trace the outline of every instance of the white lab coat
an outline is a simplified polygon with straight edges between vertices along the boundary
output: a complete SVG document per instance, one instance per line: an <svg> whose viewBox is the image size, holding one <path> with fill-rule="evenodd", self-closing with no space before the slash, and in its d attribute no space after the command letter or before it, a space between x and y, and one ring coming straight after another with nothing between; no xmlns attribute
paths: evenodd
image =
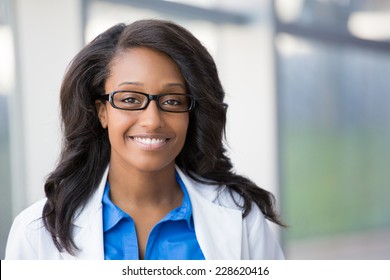
<svg viewBox="0 0 390 280"><path fill-rule="evenodd" d="M236 206L227 189L220 190L215 186L198 183L187 176L178 168L176 168L187 189L192 205L195 230L198 242L206 260L270 259L284 259L283 254L261 211L255 205L248 216L243 219L241 210ZM43 259L47 260L72 259L84 259L95 260L104 259L103 231L102 218L102 197L108 174L108 167L97 190L87 204L74 221L74 240L77 246L81 249L75 257L65 252L59 252L55 246L48 232L43 225L41 217L42 209L46 200L42 199L26 209L15 218L8 237L5 259Z"/></svg>

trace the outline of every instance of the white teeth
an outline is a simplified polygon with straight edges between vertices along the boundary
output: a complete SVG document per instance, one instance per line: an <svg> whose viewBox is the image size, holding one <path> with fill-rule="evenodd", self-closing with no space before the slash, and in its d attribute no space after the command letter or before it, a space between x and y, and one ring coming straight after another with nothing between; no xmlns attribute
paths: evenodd
<svg viewBox="0 0 390 280"><path fill-rule="evenodd" d="M135 140L138 142L149 145L158 144L164 143L167 140L165 139L149 138L138 137L134 137L134 141Z"/></svg>

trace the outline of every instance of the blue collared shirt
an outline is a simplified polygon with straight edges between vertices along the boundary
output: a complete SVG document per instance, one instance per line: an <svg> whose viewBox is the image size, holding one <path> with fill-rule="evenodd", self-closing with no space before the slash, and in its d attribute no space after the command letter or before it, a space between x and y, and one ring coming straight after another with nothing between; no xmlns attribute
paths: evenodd
<svg viewBox="0 0 390 280"><path fill-rule="evenodd" d="M155 260L204 260L204 256L198 243L195 233L192 215L192 208L188 193L184 184L179 175L176 172L176 178L184 194L181 206L170 211L162 220L157 223L151 231L148 238L144 259ZM134 223L131 217L112 202L109 196L110 187L107 181L102 200L103 206L104 255L106 260L139 260L138 241Z"/></svg>

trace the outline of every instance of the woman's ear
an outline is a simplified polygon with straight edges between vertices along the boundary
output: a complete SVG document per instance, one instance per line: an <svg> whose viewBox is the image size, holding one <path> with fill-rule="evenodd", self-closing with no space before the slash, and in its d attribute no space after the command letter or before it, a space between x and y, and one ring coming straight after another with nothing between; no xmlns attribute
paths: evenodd
<svg viewBox="0 0 390 280"><path fill-rule="evenodd" d="M106 129L107 127L107 108L105 103L100 100L96 100L95 103L96 108L98 116L98 117L103 128Z"/></svg>

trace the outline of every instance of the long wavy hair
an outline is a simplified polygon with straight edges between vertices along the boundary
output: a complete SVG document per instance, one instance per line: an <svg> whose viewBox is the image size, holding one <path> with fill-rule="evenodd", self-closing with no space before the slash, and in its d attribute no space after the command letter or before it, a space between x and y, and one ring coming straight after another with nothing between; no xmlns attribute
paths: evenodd
<svg viewBox="0 0 390 280"><path fill-rule="evenodd" d="M254 202L264 214L267 219L279 225L283 225L275 210L274 198L271 193L259 187L247 178L236 174L224 147L227 104L223 103L225 94L219 79L216 65L205 47L187 30L173 22L161 20L140 20L129 25L117 24L101 34L79 52L68 67L60 91L60 96L63 138L63 145L57 167L47 178L45 185L47 200L43 210L44 225L51 235L54 243L60 252L64 250L75 256L78 249L72 237L72 222L77 211L84 206L96 190L110 159L110 145L107 131L100 124L95 106L95 100L104 93L105 82L110 74L110 63L117 54L129 48L140 47L149 47L165 53L175 61L184 76L188 92L196 98L196 107L190 114L190 118L186 141L182 150L176 159L176 164L189 176L197 181L226 186L232 192L236 192L243 198L240 205L244 217L248 215Z"/></svg>

